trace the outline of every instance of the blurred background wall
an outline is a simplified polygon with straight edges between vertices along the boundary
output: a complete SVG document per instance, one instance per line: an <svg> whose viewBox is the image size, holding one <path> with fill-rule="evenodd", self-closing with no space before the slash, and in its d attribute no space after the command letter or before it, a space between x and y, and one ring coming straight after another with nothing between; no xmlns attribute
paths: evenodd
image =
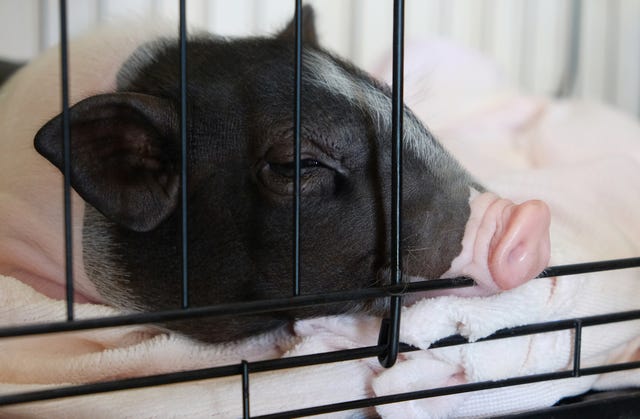
<svg viewBox="0 0 640 419"><path fill-rule="evenodd" d="M502 68L512 83L533 94L554 94L561 88L570 89L573 96L608 102L640 117L640 0L406 0L406 41L444 36L486 53ZM392 0L306 0L316 8L318 30L323 44L346 58L366 68L372 68L390 47L391 31ZM293 13L293 0L187 0L189 24L206 28L215 33L231 36L273 33L283 26ZM28 60L42 50L58 42L58 0L0 0L0 57L18 60ZM179 8L176 0L69 0L69 18L71 35L83 32L100 22L123 17L134 18L176 17ZM575 83L567 83L566 70L570 68L572 48L578 64L575 74Z"/></svg>

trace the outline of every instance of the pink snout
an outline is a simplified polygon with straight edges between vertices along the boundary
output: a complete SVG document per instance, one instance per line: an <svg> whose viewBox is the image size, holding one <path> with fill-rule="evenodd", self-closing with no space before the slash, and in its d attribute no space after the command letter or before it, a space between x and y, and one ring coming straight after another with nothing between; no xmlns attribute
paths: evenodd
<svg viewBox="0 0 640 419"><path fill-rule="evenodd" d="M550 241L549 237L550 217L550 210L544 202L537 200L527 201L521 204L514 204L507 200L502 199L493 203L485 215L491 217L495 216L496 230L490 243L488 259L488 267L495 284L501 289L506 290L514 288L535 277L547 266L550 256Z"/></svg>
<svg viewBox="0 0 640 419"><path fill-rule="evenodd" d="M430 293L430 295L444 295L451 294L469 296L486 295L517 287L535 277L546 268L550 258L550 210L543 201L533 200L518 204L489 192L475 193L470 201L471 213L465 229L462 245L462 252L452 261L450 269L441 276L445 278L467 276L473 278L479 286Z"/></svg>

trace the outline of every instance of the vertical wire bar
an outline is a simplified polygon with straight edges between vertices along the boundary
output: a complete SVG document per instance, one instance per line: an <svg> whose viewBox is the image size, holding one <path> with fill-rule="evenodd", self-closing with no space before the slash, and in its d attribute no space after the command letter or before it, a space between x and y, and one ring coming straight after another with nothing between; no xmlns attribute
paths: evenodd
<svg viewBox="0 0 640 419"><path fill-rule="evenodd" d="M60 50L61 70L62 119L63 137L63 164L64 184L63 188L64 216L65 258L66 294L67 321L73 321L74 315L73 252L72 253L73 242L72 234L71 195L71 155L70 132L69 87L69 79L67 21L67 4L66 0L59 0L60 26L60 38L61 46Z"/></svg>
<svg viewBox="0 0 640 419"><path fill-rule="evenodd" d="M182 225L182 307L185 309L189 307L188 287L188 245L187 240L188 236L187 201L187 59L186 55L187 51L186 5L186 0L180 0L179 8L180 20L179 26L180 58L180 93L181 107L180 111L181 147L181 203Z"/></svg>
<svg viewBox="0 0 640 419"><path fill-rule="evenodd" d="M300 293L300 214L301 201L300 178L301 166L300 145L301 115L301 82L302 60L302 0L295 0L295 23L294 82L294 146L295 166L294 189L294 224L293 228L294 232L293 267L293 295L297 297Z"/></svg>
<svg viewBox="0 0 640 419"><path fill-rule="evenodd" d="M243 359L242 364L242 386L243 408L243 418L247 419L250 418L250 405L249 382L249 365L247 361Z"/></svg>
<svg viewBox="0 0 640 419"><path fill-rule="evenodd" d="M404 0L394 0L393 59L392 113L392 140L393 144L392 151L393 168L392 181L392 211L391 233L392 241L391 264L391 280L394 285L402 282L401 218L402 188L402 158L403 110L404 34ZM380 363L385 367L391 367L396 361L399 349L399 338L401 303L401 296L391 296L390 315L387 332L381 330L381 336L386 335L386 348L379 357Z"/></svg>
<svg viewBox="0 0 640 419"><path fill-rule="evenodd" d="M578 377L581 375L580 372L581 364L580 360L581 356L581 344L582 326L582 322L579 318L575 322L574 347L574 352L573 377Z"/></svg>

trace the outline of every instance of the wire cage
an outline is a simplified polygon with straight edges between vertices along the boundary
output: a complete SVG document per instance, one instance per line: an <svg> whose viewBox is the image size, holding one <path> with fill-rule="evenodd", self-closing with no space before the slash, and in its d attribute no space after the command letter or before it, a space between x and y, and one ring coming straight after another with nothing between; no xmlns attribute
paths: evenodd
<svg viewBox="0 0 640 419"><path fill-rule="evenodd" d="M392 368L399 353L418 350L400 342L399 331L403 295L422 291L476 285L471 277L402 283L402 163L404 31L405 1L393 0L393 56L392 113L393 151L391 265L393 279L390 284L372 288L312 295L301 293L300 265L304 260L300 245L301 192L300 188L301 166L300 142L301 122L302 22L302 0L295 0L295 41L294 72L291 117L294 122L294 138L295 174L293 227L294 251L291 257L294 275L291 281L291 294L273 300L255 301L191 308L188 297L189 283L189 250L187 246L189 233L187 195L187 161L186 156L188 120L187 107L187 29L186 0L179 0L180 89L181 191L180 209L182 216L181 251L182 283L182 306L171 310L89 319L76 319L74 311L73 254L71 209L69 92L67 0L59 0L64 148L64 208L67 321L0 328L0 339L111 327L213 317L233 316L260 313L332 303L376 298L389 298L391 310L383 322L378 345L353 349L253 362L247 362L219 367L77 385L19 393L0 394L0 417L3 406L223 377L238 376L242 381L242 393L236 396L242 400L243 417L258 417L251 414L250 382L253 374L299 367L366 358L377 357L383 366ZM532 324L500 331L479 341L499 340L522 336L568 330L573 332L573 366L568 370L516 377L494 381L471 383L343 402L269 414L261 417L296 417L334 412L447 395L640 368L640 362L585 367L581 365L581 336L585 328L640 319L640 310ZM539 411L517 415L517 417L589 417L630 417L640 413L640 390L612 392L610 396L586 400L575 398L562 405ZM640 267L640 257L626 259L597 261L580 264L548 267L540 277L565 276L586 273ZM573 55L559 91L565 93L571 90L576 64ZM433 344L432 348L473 344L461 336L452 336ZM574 33L579 22L574 20Z"/></svg>

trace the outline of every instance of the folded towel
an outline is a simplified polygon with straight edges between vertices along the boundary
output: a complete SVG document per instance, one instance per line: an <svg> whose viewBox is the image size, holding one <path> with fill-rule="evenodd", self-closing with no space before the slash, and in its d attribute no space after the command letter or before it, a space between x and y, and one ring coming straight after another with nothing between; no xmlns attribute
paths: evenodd
<svg viewBox="0 0 640 419"><path fill-rule="evenodd" d="M153 327L137 326L0 340L0 390L1 394L80 383L99 381L235 363L244 358L252 360L314 353L375 344L380 319L360 316L335 316L300 321L295 324L295 338L267 335L235 344L209 345L198 344L175 334L160 332ZM252 414L259 414L476 381L494 380L522 375L563 370L572 366L572 332L565 331L402 354L396 367L384 371L374 358L250 375ZM620 272L569 278L534 280L519 288L489 297L468 298L452 296L424 299L403 310L401 337L402 341L424 348L443 337L459 333L474 340L504 327L587 314L573 300L585 297L597 301L592 313L640 308L637 296L640 290L637 272ZM0 415L28 417L179 417L237 417L241 415L241 379L233 377L0 408ZM466 417L515 411L552 404L562 397L581 393L592 388L617 388L640 384L640 374L626 372L536 384L376 407L384 417ZM583 330L582 366L640 359L640 321L603 326ZM64 319L63 302L49 299L13 278L0 277L2 325ZM78 318L116 314L114 310L100 305L76 304ZM620 293L617 287L606 286L608 281L614 281L627 292Z"/></svg>

